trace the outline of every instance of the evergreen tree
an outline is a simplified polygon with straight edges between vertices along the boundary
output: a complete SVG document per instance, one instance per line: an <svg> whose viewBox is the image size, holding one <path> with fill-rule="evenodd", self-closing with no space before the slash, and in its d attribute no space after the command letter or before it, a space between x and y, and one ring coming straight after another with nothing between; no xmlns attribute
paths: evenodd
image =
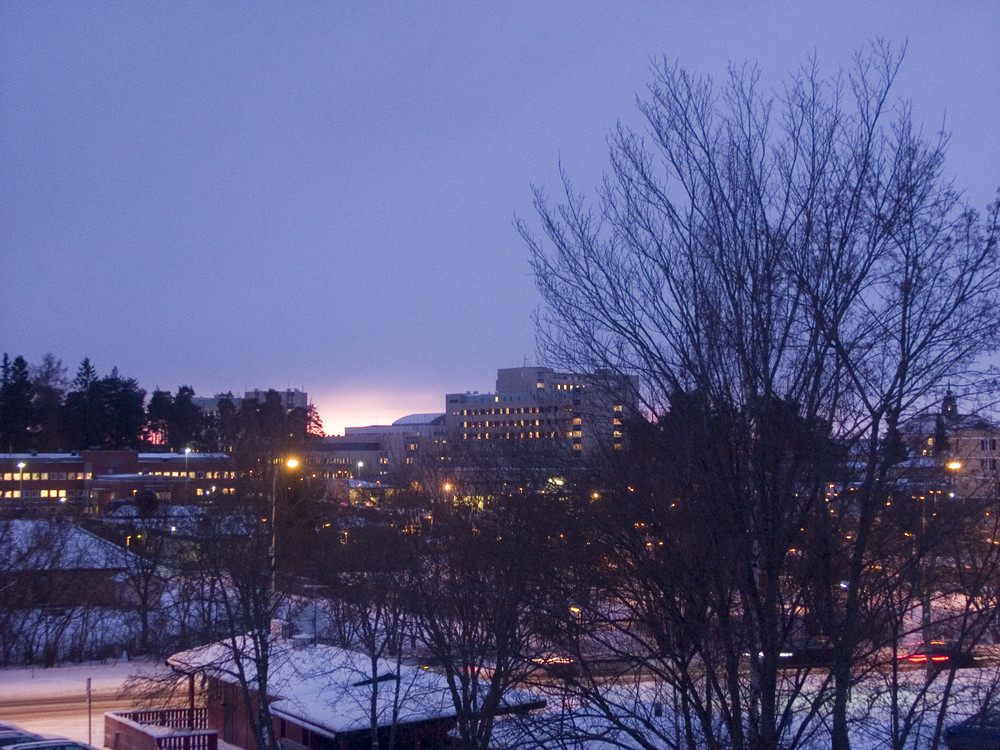
<svg viewBox="0 0 1000 750"><path fill-rule="evenodd" d="M145 393L134 378L122 378L117 368L113 368L111 375L101 380L99 384L99 398L103 405L107 417L105 434L100 445L107 449L120 449L138 447L145 420L144 405Z"/></svg>
<svg viewBox="0 0 1000 750"><path fill-rule="evenodd" d="M18 355L11 364L5 354L3 364L2 384L0 382L0 444L12 452L22 452L32 449L32 433L37 429L35 409L32 402L33 388L27 363L23 356Z"/></svg>
<svg viewBox="0 0 1000 750"><path fill-rule="evenodd" d="M172 402L168 427L169 443L172 449L177 450L192 446L196 439L200 437L204 425L201 410L192 402L196 392L189 386L180 386Z"/></svg>
<svg viewBox="0 0 1000 750"><path fill-rule="evenodd" d="M154 445L169 445L169 439L168 431L173 404L173 395L168 391L155 389L150 398L147 409L147 425L149 442Z"/></svg>
<svg viewBox="0 0 1000 750"><path fill-rule="evenodd" d="M34 439L34 447L41 451L51 452L61 450L63 441L61 431L61 413L68 385L66 370L61 361L51 353L46 353L40 365L36 367L31 367L32 381L34 392L34 404L39 430Z"/></svg>

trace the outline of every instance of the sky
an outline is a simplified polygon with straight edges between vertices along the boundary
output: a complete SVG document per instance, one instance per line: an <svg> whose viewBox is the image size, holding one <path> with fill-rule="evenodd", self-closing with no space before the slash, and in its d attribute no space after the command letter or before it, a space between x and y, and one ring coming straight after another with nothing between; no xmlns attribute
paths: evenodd
<svg viewBox="0 0 1000 750"><path fill-rule="evenodd" d="M443 411L446 392L493 391L497 368L546 363L535 345L533 314L541 304L514 217L533 223L532 185L558 197L560 164L578 189L592 191L607 168L607 136L618 121L641 128L635 104L651 80L650 65L664 59L721 81L730 63L757 62L767 86L775 89L812 54L828 73L849 65L855 51L880 38L908 48L896 89L931 136L943 128L951 133L947 170L975 206L986 208L1000 185L1000 5L994 0L824 3L702 0L667 2L233 2L103 2L4 0L0 5L0 350L37 364L50 351L73 373L86 356L103 376L114 367L149 391L191 385L199 396L266 388L306 390L332 435L346 426L388 423L409 413Z"/></svg>

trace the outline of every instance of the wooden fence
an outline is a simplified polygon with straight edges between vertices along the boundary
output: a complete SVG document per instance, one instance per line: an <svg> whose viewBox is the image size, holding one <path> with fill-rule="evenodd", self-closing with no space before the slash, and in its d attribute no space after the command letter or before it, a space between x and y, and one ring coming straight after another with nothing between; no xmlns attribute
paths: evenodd
<svg viewBox="0 0 1000 750"><path fill-rule="evenodd" d="M207 730L207 713L205 709L172 708L168 709L151 709L122 712L105 713L105 747L121 750L218 750L218 733L214 730Z"/></svg>

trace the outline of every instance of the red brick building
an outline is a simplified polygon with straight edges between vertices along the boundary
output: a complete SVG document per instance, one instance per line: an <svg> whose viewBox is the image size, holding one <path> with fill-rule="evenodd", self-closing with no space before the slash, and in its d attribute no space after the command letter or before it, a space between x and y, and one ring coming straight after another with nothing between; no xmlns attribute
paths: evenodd
<svg viewBox="0 0 1000 750"><path fill-rule="evenodd" d="M211 453L143 453L126 451L85 451L69 453L30 453L0 454L0 516L31 515L64 512L81 515L103 512L117 501L131 501L147 490L153 492L158 500L175 504L194 502L214 494L229 494L234 491L235 473L228 455Z"/></svg>

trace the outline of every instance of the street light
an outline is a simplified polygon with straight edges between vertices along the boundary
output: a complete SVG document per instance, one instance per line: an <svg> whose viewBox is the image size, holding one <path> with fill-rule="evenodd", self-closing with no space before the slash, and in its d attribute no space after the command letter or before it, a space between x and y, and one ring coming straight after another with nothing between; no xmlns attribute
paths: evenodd
<svg viewBox="0 0 1000 750"><path fill-rule="evenodd" d="M276 518L277 496L277 479L281 468L281 464L290 469L298 468L299 462L295 457L291 457L280 463L274 468L272 479L271 508L270 520L271 526L271 540L269 552L270 560L270 585L272 604L273 605L276 592L276 549L277 535Z"/></svg>
<svg viewBox="0 0 1000 750"><path fill-rule="evenodd" d="M19 470L19 499L23 501L24 498L23 493L23 482L24 470L26 466L25 462L21 461L23 462L18 462L17 466Z"/></svg>

